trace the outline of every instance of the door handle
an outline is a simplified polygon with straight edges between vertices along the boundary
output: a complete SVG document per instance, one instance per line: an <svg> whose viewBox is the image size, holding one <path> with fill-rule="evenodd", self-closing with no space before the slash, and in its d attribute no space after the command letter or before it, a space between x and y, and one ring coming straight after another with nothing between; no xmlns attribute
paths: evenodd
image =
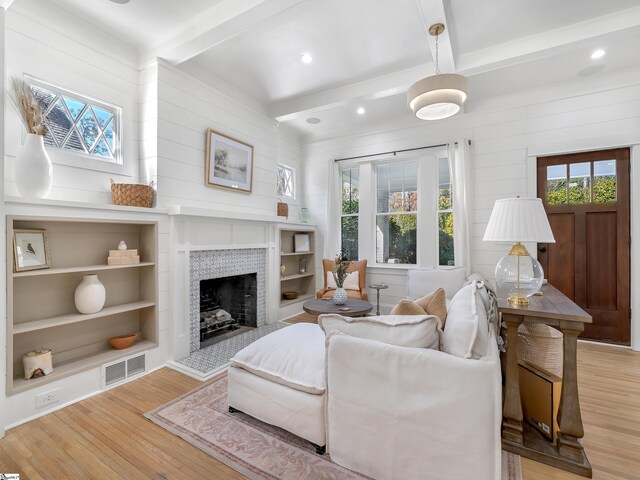
<svg viewBox="0 0 640 480"><path fill-rule="evenodd" d="M538 247L538 251L542 253L546 252L547 248L544 244L543 246Z"/></svg>

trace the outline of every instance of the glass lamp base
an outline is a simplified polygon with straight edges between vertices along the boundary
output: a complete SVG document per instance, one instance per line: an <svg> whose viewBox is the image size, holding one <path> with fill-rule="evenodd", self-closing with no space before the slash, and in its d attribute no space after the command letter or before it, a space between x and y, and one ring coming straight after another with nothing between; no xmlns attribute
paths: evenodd
<svg viewBox="0 0 640 480"><path fill-rule="evenodd" d="M527 297L521 294L511 294L507 299L507 300L510 305L517 306L527 306L529 305L529 301Z"/></svg>
<svg viewBox="0 0 640 480"><path fill-rule="evenodd" d="M520 244L516 244L509 253L499 261L496 267L495 275L496 283L502 295L506 296L509 304L516 306L525 306L529 304L528 297L540 290L543 282L544 274L543 270L539 262L528 254L525 248Z"/></svg>

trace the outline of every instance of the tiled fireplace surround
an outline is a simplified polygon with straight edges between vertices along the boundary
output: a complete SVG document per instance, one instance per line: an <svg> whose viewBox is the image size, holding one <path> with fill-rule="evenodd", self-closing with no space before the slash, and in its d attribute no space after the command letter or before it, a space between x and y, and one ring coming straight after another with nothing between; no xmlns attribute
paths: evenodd
<svg viewBox="0 0 640 480"><path fill-rule="evenodd" d="M202 280L253 273L257 273L257 326L266 325L266 249L258 248L248 249L228 249L191 251L189 258L189 287L190 353L200 349L200 281Z"/></svg>

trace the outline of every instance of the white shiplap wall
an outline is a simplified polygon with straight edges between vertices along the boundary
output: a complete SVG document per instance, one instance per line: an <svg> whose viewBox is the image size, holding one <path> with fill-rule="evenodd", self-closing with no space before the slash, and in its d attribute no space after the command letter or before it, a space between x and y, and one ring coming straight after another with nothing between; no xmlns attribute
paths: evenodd
<svg viewBox="0 0 640 480"><path fill-rule="evenodd" d="M123 137L124 165L117 166L79 156L53 148L47 149L54 164L53 188L48 198L52 199L98 203L110 203L109 178L124 182L137 182L139 174L138 74L137 55L134 49L108 34L84 24L81 20L58 8L51 3L32 0L24 0L13 4L6 14L6 77L26 74L62 87L123 107ZM14 109L8 106L5 110L5 187L7 195L17 195L13 172L15 156L21 146L24 129Z"/></svg>
<svg viewBox="0 0 640 480"><path fill-rule="evenodd" d="M274 215L277 201L275 186L276 170L280 151L289 164L299 155L300 147L294 136L286 132L282 132L274 120L229 97L163 61L158 63L157 164L158 186L158 204L162 206L178 205ZM206 128L210 128L254 146L253 186L252 193L247 193L206 186L204 180L205 170Z"/></svg>
<svg viewBox="0 0 640 480"><path fill-rule="evenodd" d="M462 138L472 139L473 183L473 269L491 280L496 263L504 253L505 246L482 242L482 237L495 200L518 195L535 195L535 172L531 158L537 155L599 149L640 144L640 71L634 68L575 82L483 100L468 105L464 114L440 122L419 122L407 116L366 132L314 141L304 145L304 202L310 209L319 226L319 253L326 237L327 173L329 159L449 142ZM389 308L406 296L406 270L378 268L369 269L368 281L386 281L391 287L382 293L381 302ZM632 165L632 176L639 169L640 165Z"/></svg>

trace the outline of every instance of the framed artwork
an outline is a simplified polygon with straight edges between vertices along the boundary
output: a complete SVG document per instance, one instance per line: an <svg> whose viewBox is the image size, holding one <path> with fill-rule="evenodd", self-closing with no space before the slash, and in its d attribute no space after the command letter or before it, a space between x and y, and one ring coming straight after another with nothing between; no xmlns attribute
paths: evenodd
<svg viewBox="0 0 640 480"><path fill-rule="evenodd" d="M310 243L309 234L294 234L294 253L305 252L310 252Z"/></svg>
<svg viewBox="0 0 640 480"><path fill-rule="evenodd" d="M14 229L13 233L14 255L14 272L41 269L45 269L50 267L48 240L47 231L43 229Z"/></svg>
<svg viewBox="0 0 640 480"><path fill-rule="evenodd" d="M253 155L253 146L224 135L211 129L207 129L206 165L205 180L207 186L214 186L248 192L252 191Z"/></svg>

